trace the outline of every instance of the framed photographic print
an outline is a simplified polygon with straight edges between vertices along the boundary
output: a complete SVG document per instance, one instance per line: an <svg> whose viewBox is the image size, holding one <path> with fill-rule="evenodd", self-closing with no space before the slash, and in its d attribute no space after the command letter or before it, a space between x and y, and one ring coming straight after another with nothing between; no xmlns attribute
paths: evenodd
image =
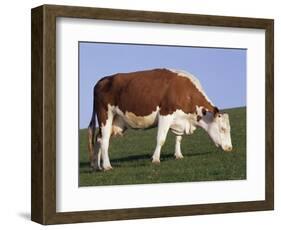
<svg viewBox="0 0 281 230"><path fill-rule="evenodd" d="M265 210L272 210L274 206L274 97L273 64L274 59L273 20L265 19L171 13L49 5L32 8L32 202L31 219L42 224L50 224L131 219Z"/></svg>

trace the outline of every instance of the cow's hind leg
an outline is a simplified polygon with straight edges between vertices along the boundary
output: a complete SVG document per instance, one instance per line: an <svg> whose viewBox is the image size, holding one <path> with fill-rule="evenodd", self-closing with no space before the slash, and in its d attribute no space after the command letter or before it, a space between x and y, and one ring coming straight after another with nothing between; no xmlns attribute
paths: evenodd
<svg viewBox="0 0 281 230"><path fill-rule="evenodd" d="M100 143L101 147L101 151L102 165L104 170L106 171L112 169L112 167L110 163L108 151L109 146L109 142L112 130L113 114L113 112L109 109L108 108L107 115L107 119L104 126L103 124L101 127L101 139Z"/></svg>
<svg viewBox="0 0 281 230"><path fill-rule="evenodd" d="M160 162L160 155L161 149L165 142L167 134L172 123L173 119L173 115L166 115L164 116L160 115L159 118L158 123L157 142L156 148L152 157L152 163L159 164Z"/></svg>
<svg viewBox="0 0 281 230"><path fill-rule="evenodd" d="M180 159L184 158L181 152L181 144L182 136L176 136L175 150L175 154L174 154L176 159Z"/></svg>
<svg viewBox="0 0 281 230"><path fill-rule="evenodd" d="M94 171L100 171L102 170L101 165L101 131L99 131L98 135L96 135L95 143L94 145L93 158L93 162L91 166L93 167Z"/></svg>

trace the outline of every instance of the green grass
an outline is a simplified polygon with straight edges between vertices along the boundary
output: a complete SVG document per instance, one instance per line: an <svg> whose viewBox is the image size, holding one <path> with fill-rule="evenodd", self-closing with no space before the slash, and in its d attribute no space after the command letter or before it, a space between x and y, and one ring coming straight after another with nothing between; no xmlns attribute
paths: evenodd
<svg viewBox="0 0 281 230"><path fill-rule="evenodd" d="M179 182L204 181L225 180L237 180L246 179L246 107L226 110L230 116L233 151L229 153L223 151L215 147L208 137L206 132L199 128L192 135L183 137L181 148L185 159L175 161L174 157L175 135L169 132L167 139L161 153L161 165L153 165L151 162L151 156L155 148L157 128L146 130L127 130L124 137L111 138L109 152L113 170L105 172L92 172L89 166L87 150L87 130L80 130L80 149L80 175L79 186L86 186L110 185L133 184L145 184L156 183Z"/></svg>

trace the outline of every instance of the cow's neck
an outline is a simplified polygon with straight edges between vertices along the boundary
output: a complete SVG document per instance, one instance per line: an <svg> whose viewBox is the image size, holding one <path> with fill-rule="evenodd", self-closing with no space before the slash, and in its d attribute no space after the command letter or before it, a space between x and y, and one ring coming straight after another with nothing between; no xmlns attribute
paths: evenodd
<svg viewBox="0 0 281 230"><path fill-rule="evenodd" d="M202 128L206 131L208 132L209 129L211 124L212 124L214 117L213 119L213 115L212 113L208 113L200 119L197 123L197 127L198 126Z"/></svg>
<svg viewBox="0 0 281 230"><path fill-rule="evenodd" d="M211 101L207 98L206 97L201 91L197 91L197 92L196 96L192 98L193 109L197 112L197 108L203 108L207 111L211 112L212 113L216 113L217 111L217 107L215 107Z"/></svg>

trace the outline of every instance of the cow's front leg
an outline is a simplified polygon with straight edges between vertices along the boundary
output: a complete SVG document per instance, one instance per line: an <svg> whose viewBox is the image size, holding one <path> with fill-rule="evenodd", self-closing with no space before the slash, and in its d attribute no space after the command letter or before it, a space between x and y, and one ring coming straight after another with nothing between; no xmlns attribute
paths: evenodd
<svg viewBox="0 0 281 230"><path fill-rule="evenodd" d="M174 154L176 159L180 159L184 158L181 152L181 144L182 136L176 136L175 150L175 154Z"/></svg>
<svg viewBox="0 0 281 230"><path fill-rule="evenodd" d="M172 123L173 119L173 115L167 115L163 116L161 114L159 117L158 126L157 139L157 143L156 148L152 157L152 163L159 164L160 162L160 155L161 149L165 142L167 134Z"/></svg>
<svg viewBox="0 0 281 230"><path fill-rule="evenodd" d="M108 118L105 125L102 126L101 131L102 135L100 145L101 151L102 165L104 170L106 171L112 169L112 167L110 163L108 151L109 146L109 142L111 134L112 128L113 115L110 114L110 111L108 114Z"/></svg>

